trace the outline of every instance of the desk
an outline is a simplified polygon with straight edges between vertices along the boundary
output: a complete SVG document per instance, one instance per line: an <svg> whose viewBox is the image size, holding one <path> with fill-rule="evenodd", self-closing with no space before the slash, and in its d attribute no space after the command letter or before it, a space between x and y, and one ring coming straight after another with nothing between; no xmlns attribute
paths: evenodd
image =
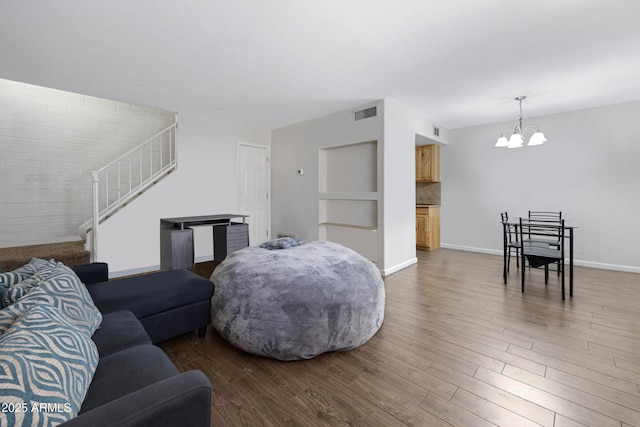
<svg viewBox="0 0 640 427"><path fill-rule="evenodd" d="M161 270L167 270L187 268L192 268L194 261L194 252L193 231L192 226L211 226L213 237L213 252L214 260L222 260L230 253L249 245L248 226L244 221L249 215L231 214L211 215L170 218L160 218L160 240ZM242 223L231 221L234 219L241 219Z"/></svg>
<svg viewBox="0 0 640 427"><path fill-rule="evenodd" d="M573 289L574 243L574 229L578 227L564 224L564 238L568 239L569 247L569 289L571 298L573 295ZM520 226L519 222L502 222L503 226L503 253L504 259L503 272L504 284L507 284L507 259L509 247L507 247L509 226L515 228L517 234ZM565 281L563 273L562 282L562 298L565 299ZM522 242L520 242L520 254L524 259L523 252ZM542 252L538 255L545 256ZM524 261L522 267L524 272ZM533 248L530 245L528 249Z"/></svg>

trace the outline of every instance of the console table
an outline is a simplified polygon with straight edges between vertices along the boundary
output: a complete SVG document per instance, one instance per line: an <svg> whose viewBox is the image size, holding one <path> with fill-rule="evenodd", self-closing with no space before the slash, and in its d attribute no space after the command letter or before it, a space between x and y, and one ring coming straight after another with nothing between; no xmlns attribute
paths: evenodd
<svg viewBox="0 0 640 427"><path fill-rule="evenodd" d="M249 215L231 214L210 215L160 219L160 253L161 257L160 266L161 270L170 270L188 268L192 268L194 264L194 252L193 231L192 226L211 226L213 231L213 254L214 260L221 261L229 254L249 245L248 226L245 220Z"/></svg>

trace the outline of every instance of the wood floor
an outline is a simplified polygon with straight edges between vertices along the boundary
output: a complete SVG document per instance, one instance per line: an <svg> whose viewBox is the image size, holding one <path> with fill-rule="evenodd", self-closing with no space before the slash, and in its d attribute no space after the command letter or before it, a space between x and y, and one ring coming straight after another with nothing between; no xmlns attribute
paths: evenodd
<svg viewBox="0 0 640 427"><path fill-rule="evenodd" d="M160 345L181 370L201 369L212 382L212 426L326 426L343 425L366 426L579 426L640 426L640 275L576 267L574 297L563 302L556 274L551 274L549 285L545 287L542 270L527 271L527 287L523 295L514 261L507 286L502 284L502 258L495 256L442 249L432 252L418 252L419 263L385 278L386 308L383 327L368 343L352 351L326 354L308 361L282 362L252 355L233 349L210 328L203 340L193 333Z"/></svg>

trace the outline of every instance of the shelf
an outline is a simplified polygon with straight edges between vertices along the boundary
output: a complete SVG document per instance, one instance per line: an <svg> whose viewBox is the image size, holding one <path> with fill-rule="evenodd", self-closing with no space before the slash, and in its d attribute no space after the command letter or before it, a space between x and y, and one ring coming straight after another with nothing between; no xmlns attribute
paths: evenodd
<svg viewBox="0 0 640 427"><path fill-rule="evenodd" d="M339 223L327 222L323 222L325 223L320 223L319 226L334 227L338 227L356 229L360 230L373 231L377 231L377 227L373 227L356 225Z"/></svg>
<svg viewBox="0 0 640 427"><path fill-rule="evenodd" d="M320 200L353 200L374 201L378 200L378 192L355 192L333 193L329 193L325 192L317 194Z"/></svg>

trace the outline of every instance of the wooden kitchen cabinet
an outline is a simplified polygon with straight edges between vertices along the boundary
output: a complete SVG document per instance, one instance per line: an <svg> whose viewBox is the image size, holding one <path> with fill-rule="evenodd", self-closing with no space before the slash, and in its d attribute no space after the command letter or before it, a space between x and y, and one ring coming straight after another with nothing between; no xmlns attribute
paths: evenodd
<svg viewBox="0 0 640 427"><path fill-rule="evenodd" d="M426 207L416 207L416 247L419 249L434 250L440 247L440 206L428 206Z"/></svg>
<svg viewBox="0 0 640 427"><path fill-rule="evenodd" d="M428 145L417 146L415 154L416 170L416 182L440 182L440 146L436 144L432 144Z"/></svg>

